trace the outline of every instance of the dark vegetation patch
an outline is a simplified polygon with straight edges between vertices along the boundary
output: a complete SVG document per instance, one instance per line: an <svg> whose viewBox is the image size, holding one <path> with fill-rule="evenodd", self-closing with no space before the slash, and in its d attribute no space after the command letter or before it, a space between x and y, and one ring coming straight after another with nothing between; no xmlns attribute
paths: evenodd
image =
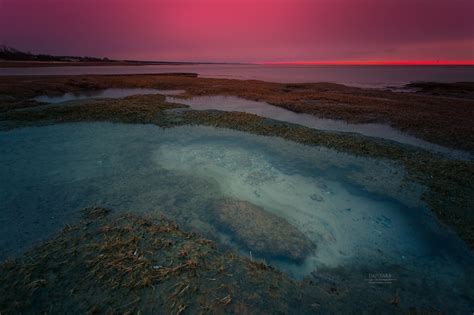
<svg viewBox="0 0 474 315"><path fill-rule="evenodd" d="M341 272L329 273L322 270L312 277L301 282L296 282L263 263L217 249L215 244L194 234L183 231L173 222L162 218L148 218L127 214L122 215L110 214L107 209L93 208L84 210L85 215L82 221L74 226L66 226L58 235L15 260L11 259L0 264L0 313L5 314L85 313L104 314L159 314L234 313L238 314L291 313L306 314L318 312L325 313L390 313L430 311L435 312L436 308L423 298L416 300L408 294L399 293L397 286L374 286L368 291L364 289L367 285L363 278L352 279L354 274Z"/></svg>
<svg viewBox="0 0 474 315"><path fill-rule="evenodd" d="M443 89L435 95L415 93L405 93L357 88L328 83L282 84L251 80L244 81L221 79L197 78L195 74L185 74L177 75L158 74L154 75L130 75L48 76L0 77L0 95L13 95L20 106L27 99L41 95L57 96L69 92L73 93L88 90L96 90L108 88L138 88L183 89L188 92L181 97L188 97L204 95L234 95L251 100L262 101L300 113L307 113L323 118L340 119L353 123L361 123L374 122L387 123L398 129L412 134L428 141L474 153L474 101L469 95L473 90L472 84L459 83L449 85L463 91L467 89L469 93L458 93L458 98L453 98L446 85L442 85ZM8 110L15 104L9 101ZM318 102L308 102L308 100L318 100Z"/></svg>
<svg viewBox="0 0 474 315"><path fill-rule="evenodd" d="M460 98L474 99L474 82L443 83L435 82L416 82L405 85L408 88L415 89L418 93L423 94L439 96L446 96Z"/></svg>

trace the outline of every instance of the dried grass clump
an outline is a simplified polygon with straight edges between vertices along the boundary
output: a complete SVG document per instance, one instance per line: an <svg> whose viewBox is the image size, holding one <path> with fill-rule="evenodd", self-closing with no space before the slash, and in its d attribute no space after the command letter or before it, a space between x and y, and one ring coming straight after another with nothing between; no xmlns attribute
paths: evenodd
<svg viewBox="0 0 474 315"><path fill-rule="evenodd" d="M184 232L175 224L164 219L152 220L133 215L112 215L108 209L96 207L83 210L83 220L79 225L65 227L60 234L16 260L7 260L0 265L0 310L1 314L22 313L66 313L72 311L82 313L166 313L233 312L244 304L250 309L259 312L268 309L284 307L290 286L296 291L295 283L274 270L262 268L259 263L235 255L220 252L211 241L200 238L193 233ZM247 300L258 286L262 296L267 296L268 281L282 285L278 295L281 300L276 304L263 298L256 301Z"/></svg>
<svg viewBox="0 0 474 315"><path fill-rule="evenodd" d="M66 122L93 121L107 121L129 123L154 123L158 121L160 113L164 110L185 107L184 105L174 104L165 102L165 97L160 95L138 95L119 99L93 100L89 102L79 102L75 105L71 104L66 106L62 105L48 106L43 108L25 111L10 111L5 113L0 116L0 120L13 121L30 122L43 121L55 123Z"/></svg>

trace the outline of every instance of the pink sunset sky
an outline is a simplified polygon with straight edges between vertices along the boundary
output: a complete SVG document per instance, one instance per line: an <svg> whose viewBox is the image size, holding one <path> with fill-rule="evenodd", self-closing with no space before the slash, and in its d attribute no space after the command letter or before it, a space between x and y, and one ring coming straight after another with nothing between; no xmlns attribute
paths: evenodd
<svg viewBox="0 0 474 315"><path fill-rule="evenodd" d="M307 61L325 62L380 61L474 61L474 0L219 0L0 0L0 44L37 53L64 55L85 55L126 59L185 61L256 62Z"/></svg>

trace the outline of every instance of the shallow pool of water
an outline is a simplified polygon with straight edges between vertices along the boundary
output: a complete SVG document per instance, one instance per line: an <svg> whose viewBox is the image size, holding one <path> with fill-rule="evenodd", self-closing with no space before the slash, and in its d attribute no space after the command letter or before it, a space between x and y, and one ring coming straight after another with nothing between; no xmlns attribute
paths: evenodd
<svg viewBox="0 0 474 315"><path fill-rule="evenodd" d="M187 99L183 99L174 97L167 97L167 101L184 104L189 106L193 109L200 110L207 110L212 109L224 111L236 111L249 113L268 118L293 123L312 128L321 130L358 133L366 136L386 139L432 151L444 154L451 157L466 159L470 157L469 153L444 147L401 132L391 126L384 124L369 123L365 124L355 124L347 123L342 120L325 119L317 117L313 115L293 112L286 109L271 105L265 102L253 101L233 96L201 96Z"/></svg>
<svg viewBox="0 0 474 315"><path fill-rule="evenodd" d="M196 231L226 247L231 248L255 259L261 259L297 278L317 273L320 268L370 270L374 273L389 273L401 289L432 294L448 291L461 299L455 303L466 303L466 294L472 293L473 256L461 240L435 221L420 199L426 188L403 180L406 173L401 166L390 161L362 158L324 148L305 146L277 138L260 136L229 130L198 126L163 129L150 125L133 125L102 123L78 123L16 129L0 134L0 260L19 253L58 231L67 223L73 223L79 216L79 209L90 206L105 206L120 211L132 211L154 216L166 215L187 229ZM245 218L222 210L218 205L224 200L243 202L251 206L257 217L280 221L278 229L257 221L259 228L250 243L235 226L241 226ZM283 246L292 249L294 242L284 243L287 234L313 244L299 262L276 251ZM259 252L258 242L266 244L265 252ZM424 285L437 285L425 290Z"/></svg>
<svg viewBox="0 0 474 315"><path fill-rule="evenodd" d="M66 93L61 96L50 96L44 95L33 98L37 101L48 103L60 103L70 101L87 99L100 98L122 98L133 95L151 94L172 95L178 95L184 92L184 90L164 90L144 88L111 88L107 89L94 91L86 91L78 93Z"/></svg>

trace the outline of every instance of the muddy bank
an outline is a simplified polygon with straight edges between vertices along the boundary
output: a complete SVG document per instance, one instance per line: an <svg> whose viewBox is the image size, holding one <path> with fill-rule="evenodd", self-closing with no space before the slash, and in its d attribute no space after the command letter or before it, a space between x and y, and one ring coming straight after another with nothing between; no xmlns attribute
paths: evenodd
<svg viewBox="0 0 474 315"><path fill-rule="evenodd" d="M96 90L108 88L136 88L181 89L188 91L183 97L206 95L232 95L258 101L263 101L299 113L307 113L323 118L340 119L353 123L387 123L393 127L428 141L453 148L474 152L474 114L472 110L473 100L468 97L452 99L450 92L441 92L436 95L420 95L416 93L398 93L387 91L363 89L328 83L282 84L257 81L246 81L202 78L194 77L190 74L174 75L162 75L56 76L0 77L0 95L14 96L15 100L1 101L1 110L6 110L16 106L28 106L24 102L30 98L45 94L52 96L88 90Z"/></svg>
<svg viewBox="0 0 474 315"><path fill-rule="evenodd" d="M185 232L172 222L163 218L143 217L132 215L117 215L104 208L91 208L84 210L81 222L73 226L66 226L58 235L17 259L3 262L0 266L0 311L5 314L18 313L64 313L73 310L78 313L174 313L179 314L210 313L327 313L396 313L441 312L443 306L424 297L416 297L400 292L397 285L369 285L366 279L354 276L350 271L334 270L323 270L301 282L295 282L263 263L218 250L215 244L192 233Z"/></svg>

